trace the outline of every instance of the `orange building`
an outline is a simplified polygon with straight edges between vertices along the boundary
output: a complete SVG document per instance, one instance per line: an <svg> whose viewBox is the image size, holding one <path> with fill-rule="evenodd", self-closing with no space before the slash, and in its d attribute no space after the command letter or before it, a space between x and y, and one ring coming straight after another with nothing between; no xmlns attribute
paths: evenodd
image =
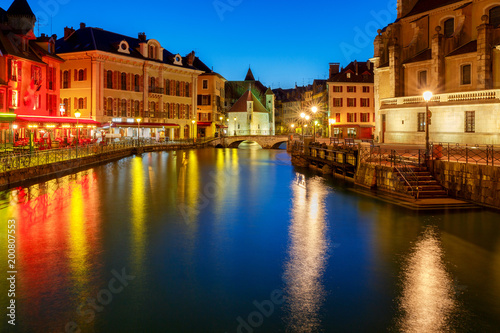
<svg viewBox="0 0 500 333"><path fill-rule="evenodd" d="M374 82L373 65L370 61L364 62L359 62L355 61L339 71L340 64L336 63L330 64L330 77L327 82L328 86L328 92L329 108L331 127L331 136L339 138L372 139L373 137L375 123L374 102L374 91L373 86Z"/></svg>
<svg viewBox="0 0 500 333"><path fill-rule="evenodd" d="M27 2L23 0L15 0L7 11L0 8L0 96L1 130L0 141L5 144L12 144L14 140L28 137L27 130L31 129L34 134L34 139L40 139L47 131L51 134L52 139L68 135L68 130L77 119L61 118L59 113L60 65L64 61L55 54L55 36L47 36L35 37L33 30L36 19Z"/></svg>

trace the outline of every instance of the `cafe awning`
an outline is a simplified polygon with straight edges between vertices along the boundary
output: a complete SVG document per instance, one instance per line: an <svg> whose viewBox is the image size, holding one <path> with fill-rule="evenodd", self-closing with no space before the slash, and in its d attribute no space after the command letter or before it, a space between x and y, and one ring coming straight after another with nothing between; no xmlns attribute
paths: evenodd
<svg viewBox="0 0 500 333"><path fill-rule="evenodd" d="M100 126L100 123L92 119L88 118L84 118L62 117L39 116L23 115L17 115L16 122L44 123L59 124L72 124L91 125Z"/></svg>
<svg viewBox="0 0 500 333"><path fill-rule="evenodd" d="M197 126L202 127L212 126L211 125L212 123L210 122L197 122Z"/></svg>
<svg viewBox="0 0 500 333"><path fill-rule="evenodd" d="M0 113L0 122L11 122L16 120L16 114L12 113Z"/></svg>
<svg viewBox="0 0 500 333"><path fill-rule="evenodd" d="M146 123L140 122L139 125L141 127L155 128L170 127L177 127L181 126L179 124L169 123ZM133 122L113 122L111 127L137 127L138 123L137 122L131 123Z"/></svg>

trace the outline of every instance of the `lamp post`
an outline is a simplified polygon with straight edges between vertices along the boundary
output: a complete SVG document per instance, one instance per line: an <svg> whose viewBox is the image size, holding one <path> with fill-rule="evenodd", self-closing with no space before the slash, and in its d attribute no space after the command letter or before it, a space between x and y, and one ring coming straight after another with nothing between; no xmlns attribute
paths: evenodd
<svg viewBox="0 0 500 333"><path fill-rule="evenodd" d="M138 126L138 136L137 134L138 140L138 146L140 146L140 123L142 119L140 118L135 119L137 120Z"/></svg>
<svg viewBox="0 0 500 333"><path fill-rule="evenodd" d="M425 130L426 154L426 160L428 159L430 155L429 134L429 128L430 114L428 106L428 104L432 97L432 92L428 91L427 91L423 93L423 97L426 103L425 124Z"/></svg>
<svg viewBox="0 0 500 333"><path fill-rule="evenodd" d="M220 120L220 124L219 137L222 137L223 125L223 117L221 117L223 116L219 117Z"/></svg>
<svg viewBox="0 0 500 333"><path fill-rule="evenodd" d="M306 122L309 122L310 118L309 114L308 116L307 114L305 117ZM307 124L305 126L307 129Z"/></svg>
<svg viewBox="0 0 500 333"><path fill-rule="evenodd" d="M234 118L234 136L236 136L236 122L237 118L235 116Z"/></svg>
<svg viewBox="0 0 500 333"><path fill-rule="evenodd" d="M77 127L76 125L77 135L76 152L76 156L78 159L78 155L79 137L79 119L81 115L80 110L79 112L78 108L74 114L77 120Z"/></svg>
<svg viewBox="0 0 500 333"><path fill-rule="evenodd" d="M294 130L295 125L293 124L291 124L292 132L293 134Z"/></svg>
<svg viewBox="0 0 500 333"><path fill-rule="evenodd" d="M195 125L194 127L195 123L195 120L192 120L192 131L193 145L195 142Z"/></svg>
<svg viewBox="0 0 500 333"><path fill-rule="evenodd" d="M304 130L304 122L305 116L306 116L304 112L303 111L300 115L300 116L302 119L301 133L303 137L305 135Z"/></svg>
<svg viewBox="0 0 500 333"><path fill-rule="evenodd" d="M334 121L336 120L329 118L329 133L331 138L332 134L332 128L331 130L332 125L336 122Z"/></svg>

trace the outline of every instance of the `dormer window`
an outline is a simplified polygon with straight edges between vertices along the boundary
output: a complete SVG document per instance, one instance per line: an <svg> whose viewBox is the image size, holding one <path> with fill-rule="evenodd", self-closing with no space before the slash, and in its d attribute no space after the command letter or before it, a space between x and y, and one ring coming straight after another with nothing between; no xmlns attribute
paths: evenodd
<svg viewBox="0 0 500 333"><path fill-rule="evenodd" d="M149 48L149 58L154 59L156 59L156 47L154 45L150 45Z"/></svg>
<svg viewBox="0 0 500 333"><path fill-rule="evenodd" d="M123 53L130 54L129 48L129 44L124 40L122 41L121 41L118 47L118 52Z"/></svg>
<svg viewBox="0 0 500 333"><path fill-rule="evenodd" d="M174 56L174 63L175 65L179 65L182 66L182 57L178 54Z"/></svg>
<svg viewBox="0 0 500 333"><path fill-rule="evenodd" d="M454 19L452 18L448 19L444 22L444 36L446 37L450 37L453 35L454 31Z"/></svg>

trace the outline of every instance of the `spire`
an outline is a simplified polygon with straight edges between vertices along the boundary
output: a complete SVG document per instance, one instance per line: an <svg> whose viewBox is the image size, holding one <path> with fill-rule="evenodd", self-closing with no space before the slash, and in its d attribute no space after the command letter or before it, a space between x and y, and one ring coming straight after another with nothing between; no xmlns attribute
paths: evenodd
<svg viewBox="0 0 500 333"><path fill-rule="evenodd" d="M35 16L26 0L14 0L13 2L7 11L8 16L9 15L16 16L20 16L35 17Z"/></svg>
<svg viewBox="0 0 500 333"><path fill-rule="evenodd" d="M245 78L245 81L255 81L255 79L251 70L249 66L249 68L247 74Z"/></svg>

